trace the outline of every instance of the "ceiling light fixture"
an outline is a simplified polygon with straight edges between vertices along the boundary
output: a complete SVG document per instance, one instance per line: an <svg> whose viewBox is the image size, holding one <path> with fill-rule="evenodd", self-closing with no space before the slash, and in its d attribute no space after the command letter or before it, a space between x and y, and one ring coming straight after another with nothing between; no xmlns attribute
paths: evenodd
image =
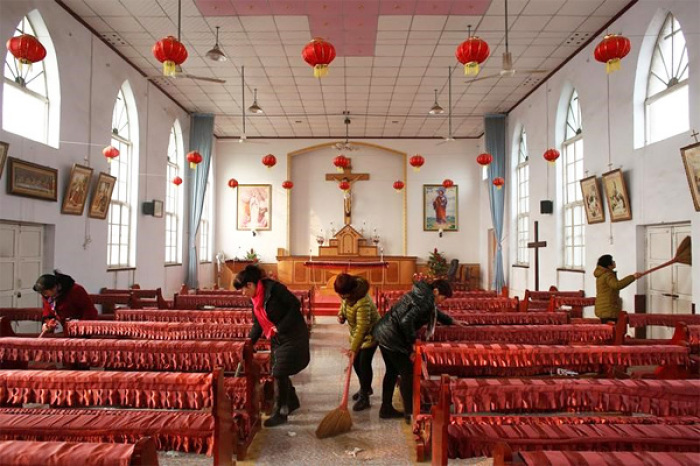
<svg viewBox="0 0 700 466"><path fill-rule="evenodd" d="M210 50L206 53L206 57L213 61L222 62L226 61L227 58L223 51L220 49L218 41L219 33L219 26L216 26L216 39L215 46Z"/></svg>
<svg viewBox="0 0 700 466"><path fill-rule="evenodd" d="M254 91L254 101L253 103L248 109L249 112L255 114L260 114L264 113L263 109L258 105L257 100L257 88L255 88Z"/></svg>
<svg viewBox="0 0 700 466"><path fill-rule="evenodd" d="M349 144L349 125L351 124L351 120L349 117L349 111L343 111L343 115L345 116L344 121L346 131L346 136L345 141L341 142L335 143L333 147L337 150L342 151L352 151L360 149Z"/></svg>
<svg viewBox="0 0 700 466"><path fill-rule="evenodd" d="M437 98L437 94L438 90L436 88L434 91L435 95L435 99L434 104L428 113L432 115L435 115L444 113L444 109L438 104Z"/></svg>

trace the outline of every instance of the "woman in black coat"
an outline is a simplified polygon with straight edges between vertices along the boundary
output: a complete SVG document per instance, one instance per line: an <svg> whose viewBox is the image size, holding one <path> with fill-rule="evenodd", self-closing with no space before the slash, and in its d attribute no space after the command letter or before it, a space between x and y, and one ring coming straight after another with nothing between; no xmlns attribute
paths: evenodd
<svg viewBox="0 0 700 466"><path fill-rule="evenodd" d="M444 325L451 325L455 323L451 317L441 312L436 306L446 298L452 296L452 289L446 280L437 280L430 284L422 281L414 284L413 289L404 295L373 328L372 335L377 340L386 366L386 370L383 382L382 403L379 413L380 418L399 418L403 416L409 424L412 410L413 385L413 346L417 337L417 331L424 325L428 325L428 339L432 334L437 321ZM404 406L404 413L397 412L392 405L393 392L399 375L401 379L399 386Z"/></svg>
<svg viewBox="0 0 700 466"><path fill-rule="evenodd" d="M262 270L251 264L237 274L233 286L253 301L253 326L248 336L254 345L263 334L271 341L272 363L272 374L274 378L274 406L272 416L263 423L267 428L286 423L288 414L299 408L300 404L290 377L307 367L310 361L309 334L307 326L300 309L300 302L283 284L264 277Z"/></svg>

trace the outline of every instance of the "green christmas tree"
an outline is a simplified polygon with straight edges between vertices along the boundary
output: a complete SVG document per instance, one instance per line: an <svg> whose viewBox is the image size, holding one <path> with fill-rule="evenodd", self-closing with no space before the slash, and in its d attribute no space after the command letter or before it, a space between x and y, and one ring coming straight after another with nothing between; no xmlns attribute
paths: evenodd
<svg viewBox="0 0 700 466"><path fill-rule="evenodd" d="M430 254L428 262L429 275L432 280L441 279L445 279L448 269L448 263L444 255L435 248Z"/></svg>

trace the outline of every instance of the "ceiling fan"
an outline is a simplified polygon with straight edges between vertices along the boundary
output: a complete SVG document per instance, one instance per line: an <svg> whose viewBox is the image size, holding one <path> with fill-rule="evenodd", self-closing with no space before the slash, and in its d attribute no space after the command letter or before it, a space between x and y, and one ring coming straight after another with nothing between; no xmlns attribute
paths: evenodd
<svg viewBox="0 0 700 466"><path fill-rule="evenodd" d="M448 69L448 135L440 142L436 145L441 145L447 143L455 141L452 130L452 107L451 103L452 97L452 68L451 65Z"/></svg>
<svg viewBox="0 0 700 466"><path fill-rule="evenodd" d="M343 151L352 151L359 150L359 147L354 146L349 143L349 125L351 124L351 120L349 117L349 111L343 111L343 115L345 116L344 121L346 133L346 137L344 141L335 143L333 146L336 150Z"/></svg>
<svg viewBox="0 0 700 466"><path fill-rule="evenodd" d="M478 81L495 78L501 78L518 77L524 74L545 74L549 73L549 70L537 69L521 69L517 70L513 68L512 54L509 50L509 41L508 4L508 0L505 0L505 51L502 56L502 65L501 69L498 73L485 76L481 76L465 81L467 83L472 83Z"/></svg>
<svg viewBox="0 0 700 466"><path fill-rule="evenodd" d="M156 81L162 78L163 80L172 79L190 79L215 83L224 84L226 81L222 79L198 76L184 72L180 65L176 65L174 74L170 76L157 75L153 76L148 76L147 79L151 81ZM181 41L181 0L178 0L178 29L177 40ZM215 48L218 48L218 27L217 30L217 42Z"/></svg>
<svg viewBox="0 0 700 466"><path fill-rule="evenodd" d="M241 83L242 105L242 132L237 142L242 143L267 144L266 142L249 140L246 135L246 117L245 94L245 67L241 65ZM257 99L255 101L257 104Z"/></svg>

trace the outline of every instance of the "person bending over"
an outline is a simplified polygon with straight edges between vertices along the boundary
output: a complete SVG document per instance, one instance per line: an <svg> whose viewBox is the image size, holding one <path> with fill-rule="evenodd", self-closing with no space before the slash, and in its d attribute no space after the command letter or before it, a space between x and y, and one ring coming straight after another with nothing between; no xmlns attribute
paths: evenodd
<svg viewBox="0 0 700 466"><path fill-rule="evenodd" d="M617 275L615 270L616 264L611 255L607 254L599 257L594 274L596 281L595 315L600 318L602 323L617 322L618 316L621 309L621 300L618 292L623 289L635 281L641 275L637 273L627 276L620 280L617 279Z"/></svg>
<svg viewBox="0 0 700 466"><path fill-rule="evenodd" d="M377 348L377 344L371 334L372 327L379 321L380 317L375 304L369 294L369 283L363 278L342 273L337 276L333 287L342 301L337 320L342 324L348 322L350 333L350 348L347 353L349 357L354 355L353 366L360 384L360 390L352 396L356 402L353 406L353 411L360 411L370 408L370 396L372 392L372 381L373 377L372 360Z"/></svg>
<svg viewBox="0 0 700 466"><path fill-rule="evenodd" d="M248 336L254 345L263 334L271 341L272 365L272 374L274 378L274 399L273 414L263 423L267 427L273 427L287 422L287 416L301 406L290 378L307 367L310 361L309 334L307 326L300 309L300 302L284 285L274 280L264 277L263 271L255 265L248 265L245 269L239 272L234 281L234 287L238 290L242 290L244 295L250 298L253 304L253 326Z"/></svg>
<svg viewBox="0 0 700 466"><path fill-rule="evenodd" d="M413 387L412 383L414 347L417 331L424 325L428 324L427 335L428 339L432 336L436 322L446 325L452 325L456 322L449 316L441 312L437 307L444 299L452 296L452 289L446 280L437 280L430 284L423 281L415 283L411 291L407 293L381 318L372 331L372 335L377 341L386 366L386 370L383 382L382 403L379 414L380 418L398 418L403 416L408 424L411 418ZM392 405L393 392L399 375L401 379L399 386L404 406L404 413L397 412Z"/></svg>
<svg viewBox="0 0 700 466"><path fill-rule="evenodd" d="M53 274L46 274L39 277L32 289L41 294L43 303L42 322L42 332L54 332L58 323L64 326L67 319L84 319L88 320L97 318L98 313L89 295L83 287L75 282L72 277L61 273L55 270Z"/></svg>

